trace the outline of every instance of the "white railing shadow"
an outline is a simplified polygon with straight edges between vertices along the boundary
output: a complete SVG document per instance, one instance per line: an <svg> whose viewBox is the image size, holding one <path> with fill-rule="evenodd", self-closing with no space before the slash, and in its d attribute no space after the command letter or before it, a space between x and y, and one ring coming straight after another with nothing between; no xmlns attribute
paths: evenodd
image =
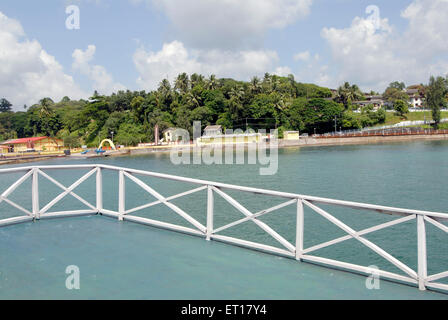
<svg viewBox="0 0 448 320"><path fill-rule="evenodd" d="M128 221L167 229L203 237L207 240L215 240L292 258L299 260L371 275L371 268L369 267L311 255L315 251L353 239L357 240L403 272L403 275L383 270L376 271L382 277L418 286L421 291L430 288L448 291L448 285L436 281L448 277L448 271L432 275L427 275L427 263L426 224L427 222L448 234L448 227L440 222L448 220L448 214L442 213L396 208L336 200L232 185L138 170L102 165L70 165L66 166L54 166L24 167L0 170L0 174L24 172L22 176L0 195L0 203L5 202L25 214L17 217L2 219L0 214L0 227L18 223L51 218L100 214L123 221ZM365 235L414 220L417 228L417 252L418 266L416 271L365 237ZM318 206L318 204L339 206L347 208L373 211L401 217L395 220L359 231L355 230ZM348 235L307 248L304 247L304 210L305 206L345 232ZM291 205L296 207L296 235L294 244L287 240L259 218ZM218 233L250 221L252 222L278 242L282 248L222 235ZM285 199L285 202L259 212L253 213L223 190L230 190ZM171 201L194 194L207 190L207 222L205 226ZM199 187L166 198L136 176L152 177L193 184ZM119 188L118 193L118 211L107 210L103 206L103 170L111 170L118 173ZM192 226L188 227L132 215L137 212L161 204L165 205ZM218 195L240 212L245 217L218 228L214 228L215 206L214 195ZM126 210L126 178L133 182L157 200L131 209ZM14 191L28 179L32 179L32 212L26 209L8 198ZM71 170L73 169L90 169L87 173L70 186L65 186L49 175L45 170ZM39 201L39 176L43 177L61 189L61 193L41 208ZM73 192L95 173L96 177L96 203L93 205ZM69 194L90 209L86 210L72 210L60 212L50 212L52 208Z"/></svg>

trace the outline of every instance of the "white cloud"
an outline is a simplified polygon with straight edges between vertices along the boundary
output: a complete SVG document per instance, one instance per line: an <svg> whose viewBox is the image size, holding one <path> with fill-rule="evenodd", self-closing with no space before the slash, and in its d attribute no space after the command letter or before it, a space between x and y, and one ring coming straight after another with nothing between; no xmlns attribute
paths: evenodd
<svg viewBox="0 0 448 320"><path fill-rule="evenodd" d="M258 42L269 29L281 29L308 15L312 4L313 0L196 0L189 1L180 0L150 0L163 11L172 22L182 41L193 47L210 48L221 48L250 47ZM141 1L131 0L134 4Z"/></svg>
<svg viewBox="0 0 448 320"><path fill-rule="evenodd" d="M302 52L295 54L293 58L294 58L295 61L308 61L310 58L310 53L309 51L306 51Z"/></svg>
<svg viewBox="0 0 448 320"><path fill-rule="evenodd" d="M278 67L272 72L273 74L278 76L285 77L291 74L293 74L292 70L288 67L286 66L282 66L284 67Z"/></svg>
<svg viewBox="0 0 448 320"><path fill-rule="evenodd" d="M279 73L290 73L290 69L282 68L277 66L279 58L275 51L258 50L238 51L206 50L187 50L183 43L178 41L164 44L162 49L157 52L153 52L140 48L134 53L134 61L136 68L140 75L137 82L143 89L155 89L163 78L167 77L171 82L180 73L185 72L189 74L194 73L198 73L206 75L214 74L220 77L231 77L239 79L246 80L255 75L262 75L267 71L272 70Z"/></svg>
<svg viewBox="0 0 448 320"><path fill-rule="evenodd" d="M102 66L98 65L90 65L93 59L96 51L96 45L89 45L85 51L80 50L82 49L77 49L73 52L72 56L74 60L72 66L75 71L79 71L81 74L86 75L89 79L93 81L93 86L94 90L98 90L102 94L110 94L119 90L124 90L126 89L122 84L114 82L112 75L108 73L106 69Z"/></svg>
<svg viewBox="0 0 448 320"><path fill-rule="evenodd" d="M426 56L430 56L439 53L446 53L448 50L448 0L415 0L402 12L401 16L409 21L409 27L405 34L405 40L408 47L415 54L417 53Z"/></svg>
<svg viewBox="0 0 448 320"><path fill-rule="evenodd" d="M379 29L372 18L355 17L350 27L342 29L332 28L324 28L321 33L322 37L326 40L331 50L333 62L331 70L327 70L324 77L334 87L345 81L358 83L365 90L372 89L382 91L391 82L395 80L404 81L408 84L426 82L431 74L438 75L448 73L448 19L448 0L414 0L402 13L402 17L409 20L409 24L406 30L400 33L390 25L387 19L380 19Z"/></svg>
<svg viewBox="0 0 448 320"><path fill-rule="evenodd" d="M55 58L47 53L36 40L28 40L19 21L9 18L0 11L0 95L13 103L16 108L20 107L24 104L33 104L44 97L50 97L57 101L66 95L76 99L87 96L75 83L72 77L64 73L62 66L57 62Z"/></svg>

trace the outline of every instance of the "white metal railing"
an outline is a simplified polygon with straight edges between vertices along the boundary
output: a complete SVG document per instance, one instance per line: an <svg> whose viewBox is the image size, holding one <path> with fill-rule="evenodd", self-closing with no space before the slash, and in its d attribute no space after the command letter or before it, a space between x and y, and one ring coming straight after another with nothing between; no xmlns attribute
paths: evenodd
<svg viewBox="0 0 448 320"><path fill-rule="evenodd" d="M432 275L427 274L426 222L431 224L448 234L448 227L441 222L448 221L448 214L442 213L397 208L322 198L302 195L233 185L144 171L117 167L99 164L91 165L40 166L23 167L0 170L0 175L8 173L24 173L21 177L0 195L0 203L5 202L24 213L24 216L2 219L0 214L0 227L12 224L49 218L100 214L114 218L191 234L203 237L208 240L215 240L294 258L300 261L306 261L344 269L370 275L372 271L369 267L344 262L311 255L315 251L352 239L356 239L402 271L405 275L382 270L378 271L381 277L417 285L421 291L430 288L448 291L448 285L436 281L448 277L448 271ZM418 266L416 271L363 236L415 219L417 227L417 252ZM333 205L355 209L368 210L402 217L361 231L356 231L317 205ZM307 207L347 233L348 235L307 248L304 247L304 207ZM295 243L289 242L259 218L282 208L294 205L297 218ZM284 247L282 248L217 234L223 231L251 220ZM283 203L259 212L253 213L229 195L223 190L233 190L248 193L278 197L286 200ZM176 205L172 201L207 189L207 225L202 224ZM136 176L146 176L194 184L197 188L166 198ZM132 215L136 212L161 204L165 205L189 223L191 228ZM118 198L118 211L107 210L103 206L103 170L110 170L118 172L119 185ZM214 198L217 194L244 215L244 218L215 229L214 222L215 211ZM138 207L126 210L125 200L126 196L125 177L132 181L158 200ZM26 209L8 198L17 188L29 178L32 179L32 212ZM66 187L44 171L49 170L71 170L74 169L90 170L72 185ZM43 207L39 202L39 175L47 179L63 190L60 194ZM96 175L96 203L92 204L73 192L92 175ZM89 208L88 210L74 210L59 212L51 212L51 209L67 195L71 195Z"/></svg>

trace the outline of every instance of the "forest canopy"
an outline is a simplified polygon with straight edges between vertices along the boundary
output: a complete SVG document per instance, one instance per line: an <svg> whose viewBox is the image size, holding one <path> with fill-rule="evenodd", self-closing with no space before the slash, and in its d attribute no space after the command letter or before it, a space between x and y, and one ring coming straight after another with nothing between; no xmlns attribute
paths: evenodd
<svg viewBox="0 0 448 320"><path fill-rule="evenodd" d="M299 130L305 133L324 133L334 130L335 120L337 128L350 129L384 122L385 113L368 111L354 114L351 109L351 100L363 95L355 85L348 85L340 88L341 92L333 92L329 89L315 85L296 82L293 76L282 77L266 73L262 79L254 77L248 82L225 79L218 79L213 75L207 78L198 74L188 75L184 73L178 76L173 83L165 79L160 82L157 91L120 91L109 96L105 96L95 92L89 100L75 101L66 96L59 102L55 102L49 98L44 98L30 107L25 106L23 111L11 112L11 105L7 100L3 101L4 109L0 114L0 141L15 138L44 135L64 139L66 144L75 147L83 145L96 146L100 140L111 137L113 131L115 142L125 145L135 145L141 142L154 141L154 129L157 124L161 132L170 127L177 127L192 131L193 121L201 121L203 127L213 124L220 124L226 129L260 129Z"/></svg>

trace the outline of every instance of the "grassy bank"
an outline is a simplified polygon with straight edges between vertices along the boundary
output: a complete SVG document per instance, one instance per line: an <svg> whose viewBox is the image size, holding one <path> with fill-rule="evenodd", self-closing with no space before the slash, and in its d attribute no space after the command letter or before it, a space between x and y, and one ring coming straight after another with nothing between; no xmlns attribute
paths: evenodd
<svg viewBox="0 0 448 320"><path fill-rule="evenodd" d="M406 115L406 119L403 118L395 115L395 113L389 112L387 112L385 125L393 125L399 123L403 121L417 121L421 120L421 121L425 120L425 116L427 121L428 120L432 120L432 114L429 110L425 112L411 112ZM444 118L448 118L448 111L442 111L441 113L441 117Z"/></svg>

